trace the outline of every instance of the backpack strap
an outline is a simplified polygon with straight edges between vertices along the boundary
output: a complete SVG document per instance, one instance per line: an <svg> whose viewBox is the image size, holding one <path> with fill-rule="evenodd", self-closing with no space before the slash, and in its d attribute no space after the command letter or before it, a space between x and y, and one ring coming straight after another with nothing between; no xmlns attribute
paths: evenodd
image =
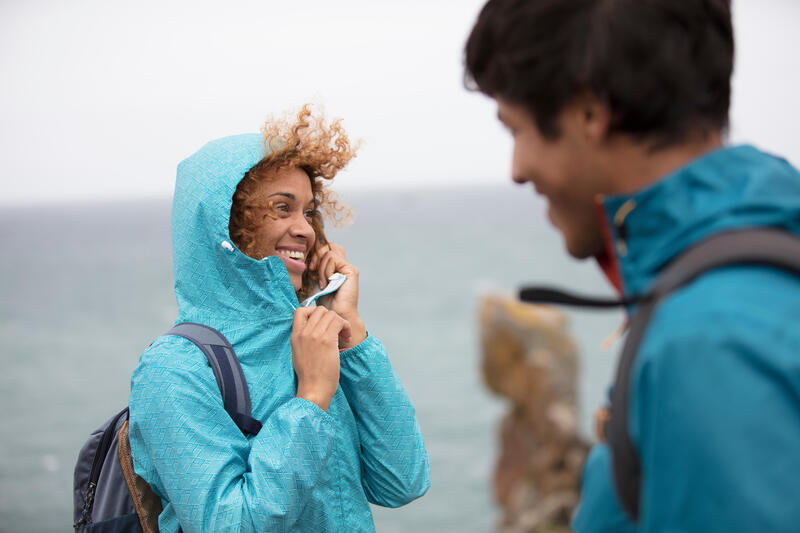
<svg viewBox="0 0 800 533"><path fill-rule="evenodd" d="M201 324L186 322L177 325L165 334L173 335L185 338L193 343L205 354L212 369L223 398L223 404L226 411L244 434L257 435L263 425L251 416L251 403L248 386L239 361L229 341L218 331L211 327Z"/></svg>
<svg viewBox="0 0 800 533"><path fill-rule="evenodd" d="M628 423L630 392L630 377L644 335L655 310L665 296L708 271L725 266L747 264L772 266L800 275L800 237L780 229L760 228L725 231L709 237L688 249L668 264L657 277L648 293L619 300L586 298L547 288L529 287L519 291L522 301L601 308L609 308L639 304L633 317L617 368L616 376L611 395L611 418L606 422L605 434L612 451L614 482L620 503L632 520L638 522L641 479L641 466L636 448L630 438Z"/></svg>
<svg viewBox="0 0 800 533"><path fill-rule="evenodd" d="M147 482L135 472L129 437L129 423L126 419L117 435L118 447L118 458L121 471L131 497L141 528L142 533L159 533L158 519L163 509L160 497L155 494Z"/></svg>
<svg viewBox="0 0 800 533"><path fill-rule="evenodd" d="M630 395L630 376L647 327L658 305L664 297L708 271L725 266L748 264L766 265L786 270L800 275L800 237L784 231L775 229L749 229L724 232L705 239L679 256L666 267L654 282L649 298L636 309L620 360L611 397L611 417L606 424L606 435L612 451L615 484L621 504L634 521L638 521L641 480L641 467L637 451L630 437L628 422Z"/></svg>

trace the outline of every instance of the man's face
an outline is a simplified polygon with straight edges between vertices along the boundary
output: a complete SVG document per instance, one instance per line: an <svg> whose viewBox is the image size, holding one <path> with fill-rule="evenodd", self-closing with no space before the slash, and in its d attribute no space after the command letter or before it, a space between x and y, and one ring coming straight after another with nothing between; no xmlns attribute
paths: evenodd
<svg viewBox="0 0 800 533"><path fill-rule="evenodd" d="M584 258L600 253L603 247L602 232L594 198L600 191L599 175L593 171L592 157L594 149L584 130L579 110L575 108L565 109L559 118L560 136L552 141L543 136L525 107L497 97L499 119L511 132L514 142L512 169L512 179L519 184L531 182L535 190L547 199L549 219L562 234L568 253L577 258Z"/></svg>

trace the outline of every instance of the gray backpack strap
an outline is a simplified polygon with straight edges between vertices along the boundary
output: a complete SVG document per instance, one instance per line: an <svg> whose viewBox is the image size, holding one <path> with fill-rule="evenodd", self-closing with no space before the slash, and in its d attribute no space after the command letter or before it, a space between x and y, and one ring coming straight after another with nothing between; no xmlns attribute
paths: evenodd
<svg viewBox="0 0 800 533"><path fill-rule="evenodd" d="M205 325L195 323L185 322L177 325L165 334L183 337L192 342L204 353L212 369L223 398L223 404L225 409L243 433L255 435L261 430L261 422L251 417L251 403L248 386L239 361L230 343L220 332L213 328Z"/></svg>
<svg viewBox="0 0 800 533"><path fill-rule="evenodd" d="M633 521L638 521L641 480L641 467L637 451L630 437L628 422L630 391L630 378L640 346L651 318L662 299L673 291L690 282L707 271L729 265L751 264L766 265L790 271L800 275L800 237L782 230L762 228L730 231L711 236L692 247L668 264L655 281L649 294L642 298L633 318L619 362L611 397L611 419L606 423L605 434L612 451L614 480L620 502Z"/></svg>

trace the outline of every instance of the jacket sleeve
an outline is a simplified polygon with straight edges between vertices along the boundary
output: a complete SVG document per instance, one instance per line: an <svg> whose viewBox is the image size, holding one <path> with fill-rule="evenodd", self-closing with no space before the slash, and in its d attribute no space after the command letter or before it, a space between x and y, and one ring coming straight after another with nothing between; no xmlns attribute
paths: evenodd
<svg viewBox="0 0 800 533"><path fill-rule="evenodd" d="M341 353L340 384L355 417L361 444L362 483L368 499L371 503L388 507L399 507L423 495L429 487L429 460L414 409L404 389L389 360L383 345L371 335L356 346Z"/></svg>
<svg viewBox="0 0 800 533"><path fill-rule="evenodd" d="M798 347L784 331L771 327L757 314L741 309L737 319L731 320L731 313L720 313L689 325L682 321L662 326L663 336L654 340L643 349L636 373L635 393L630 420L632 436L639 449L644 473L641 496L641 532L702 531L708 533L742 533L756 531L796 531L800 515L794 502L799 490L800 408L800 365L796 359Z"/></svg>
<svg viewBox="0 0 800 533"><path fill-rule="evenodd" d="M136 472L149 482L172 507L184 533L214 531L288 531L303 509L331 452L334 439L334 427L328 415L311 402L296 397L277 408L265 422L258 435L248 438L242 434L224 409L221 396L213 374L201 352L184 339L158 341L146 351L133 375L130 400L131 442Z"/></svg>
<svg viewBox="0 0 800 533"><path fill-rule="evenodd" d="M572 529L577 533L635 533L636 529L623 512L617 500L613 479L610 450L606 444L597 444L590 452L585 463L582 477L581 490L581 498L571 525Z"/></svg>

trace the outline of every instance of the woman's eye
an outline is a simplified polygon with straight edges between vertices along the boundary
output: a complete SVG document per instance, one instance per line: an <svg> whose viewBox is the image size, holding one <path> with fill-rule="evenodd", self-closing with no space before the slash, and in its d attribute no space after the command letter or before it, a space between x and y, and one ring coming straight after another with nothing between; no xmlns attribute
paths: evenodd
<svg viewBox="0 0 800 533"><path fill-rule="evenodd" d="M312 219L314 214L314 210L306 210L304 214L306 218Z"/></svg>

